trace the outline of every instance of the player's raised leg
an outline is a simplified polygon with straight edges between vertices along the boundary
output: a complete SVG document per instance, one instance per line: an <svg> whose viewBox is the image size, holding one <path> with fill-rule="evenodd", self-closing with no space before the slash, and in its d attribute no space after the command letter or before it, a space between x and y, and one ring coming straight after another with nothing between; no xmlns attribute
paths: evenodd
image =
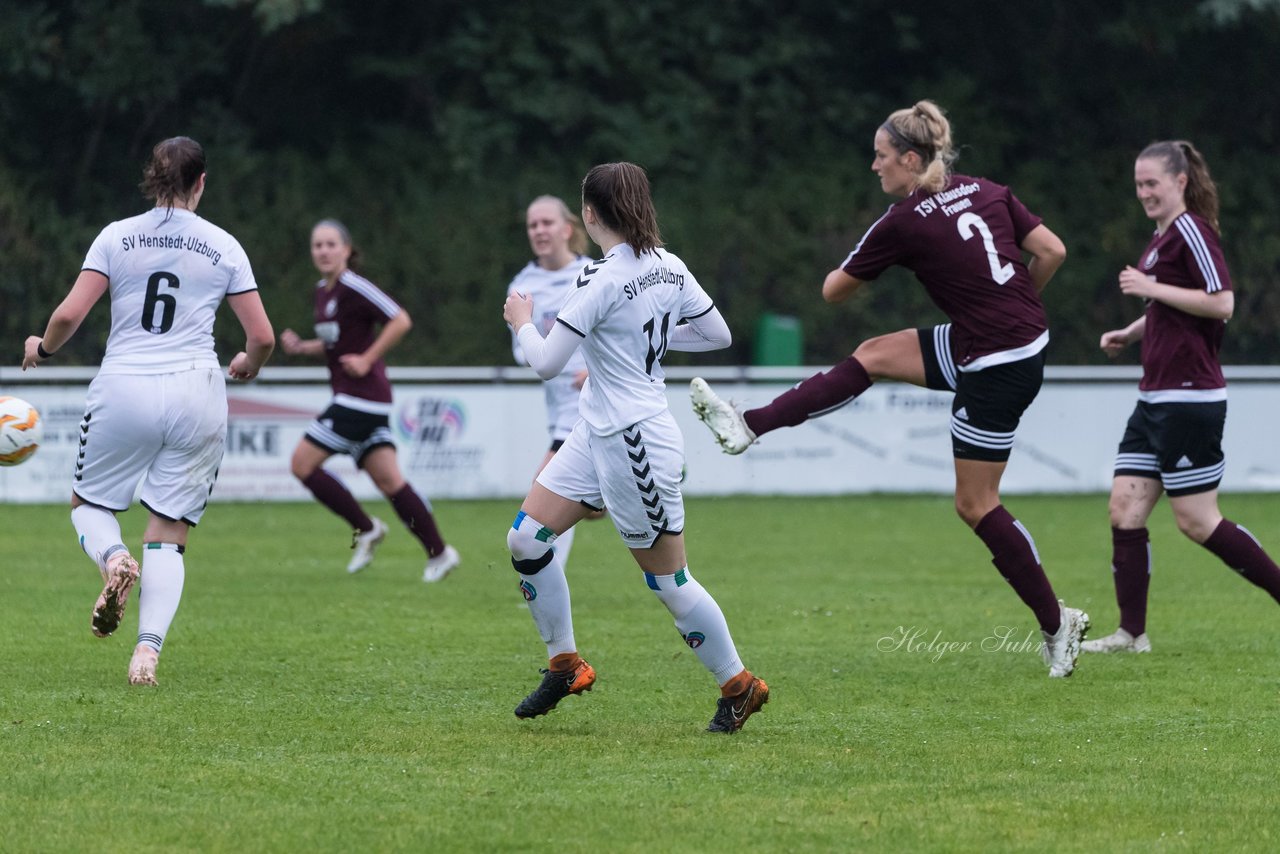
<svg viewBox="0 0 1280 854"><path fill-rule="evenodd" d="M843 407L862 394L878 379L893 379L918 385L927 384L918 329L907 329L873 338L864 342L848 357L828 370L809 377L763 406L739 412L733 405L719 397L703 379L695 378L691 384L691 399L695 413L711 430L717 442L727 454L740 454L764 434L783 427L796 426L810 419L821 417Z"/></svg>
<svg viewBox="0 0 1280 854"><path fill-rule="evenodd" d="M129 597L138 579L139 565L123 542L116 514L130 506L140 477L156 451L164 445L161 424L164 416L153 392L155 382L147 376L99 374L90 385L80 429L80 444L74 476L71 519L83 550L98 566L104 585L94 604L91 621L92 632L99 637L111 636L123 618Z"/></svg>
<svg viewBox="0 0 1280 854"><path fill-rule="evenodd" d="M94 560L99 569L104 585L93 607L91 627L97 637L107 637L114 632L123 618L128 598L139 577L139 566L123 543L119 523L114 513L102 507L83 502L78 496L73 496L72 522L77 532L82 549Z"/></svg>

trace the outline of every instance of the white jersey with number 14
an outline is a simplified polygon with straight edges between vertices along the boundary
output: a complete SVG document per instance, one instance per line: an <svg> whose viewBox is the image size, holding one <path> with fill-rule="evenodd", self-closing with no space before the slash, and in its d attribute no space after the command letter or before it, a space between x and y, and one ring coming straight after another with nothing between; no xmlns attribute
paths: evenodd
<svg viewBox="0 0 1280 854"><path fill-rule="evenodd" d="M588 378L580 399L580 414L596 435L611 435L668 409L661 361L678 322L703 316L715 306L680 258L660 248L637 256L630 245L622 242L603 259L587 264L579 275L575 292L568 297L557 321L584 338L581 348L587 364Z"/></svg>

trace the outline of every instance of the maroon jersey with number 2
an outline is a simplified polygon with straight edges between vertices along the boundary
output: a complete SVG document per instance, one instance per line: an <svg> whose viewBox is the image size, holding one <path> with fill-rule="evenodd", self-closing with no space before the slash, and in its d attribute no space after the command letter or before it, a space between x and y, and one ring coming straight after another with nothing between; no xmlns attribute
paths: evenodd
<svg viewBox="0 0 1280 854"><path fill-rule="evenodd" d="M1042 222L1013 195L1009 188L981 178L953 175L945 188L935 193L920 189L889 207L888 211L870 227L842 265L845 272L862 281L871 281L895 264L913 271L935 304L952 321L952 339L959 370L980 368L984 357L1042 342L1036 352L1047 342L1047 322L1043 305L1022 259L1021 241Z"/></svg>

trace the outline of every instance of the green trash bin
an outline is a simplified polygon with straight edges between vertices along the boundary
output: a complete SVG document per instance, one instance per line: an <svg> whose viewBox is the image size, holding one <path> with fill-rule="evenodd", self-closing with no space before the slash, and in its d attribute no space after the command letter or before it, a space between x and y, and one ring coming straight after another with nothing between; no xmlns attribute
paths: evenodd
<svg viewBox="0 0 1280 854"><path fill-rule="evenodd" d="M754 364L758 366L789 366L802 364L802 332L800 323L797 317L770 313L765 313L758 320L754 345Z"/></svg>

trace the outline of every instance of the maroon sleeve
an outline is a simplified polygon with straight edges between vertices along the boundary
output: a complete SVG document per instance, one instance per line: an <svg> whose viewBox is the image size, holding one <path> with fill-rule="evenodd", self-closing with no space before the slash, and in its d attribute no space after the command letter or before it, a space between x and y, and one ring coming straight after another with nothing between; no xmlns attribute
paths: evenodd
<svg viewBox="0 0 1280 854"><path fill-rule="evenodd" d="M1233 290L1218 234L1200 218L1188 215L1184 215L1175 220L1175 226L1183 236L1186 259L1185 266L1188 274L1201 290L1210 293Z"/></svg>
<svg viewBox="0 0 1280 854"><path fill-rule="evenodd" d="M895 216L895 209L892 205L887 212L870 227L843 263L842 268L847 274L861 281L872 281L886 270L900 261L901 251L900 241L896 239Z"/></svg>
<svg viewBox="0 0 1280 854"><path fill-rule="evenodd" d="M1028 234L1042 223L1042 219L1029 211L1025 205L1007 188L1005 188L1012 222L1014 229L1015 241L1020 246Z"/></svg>

